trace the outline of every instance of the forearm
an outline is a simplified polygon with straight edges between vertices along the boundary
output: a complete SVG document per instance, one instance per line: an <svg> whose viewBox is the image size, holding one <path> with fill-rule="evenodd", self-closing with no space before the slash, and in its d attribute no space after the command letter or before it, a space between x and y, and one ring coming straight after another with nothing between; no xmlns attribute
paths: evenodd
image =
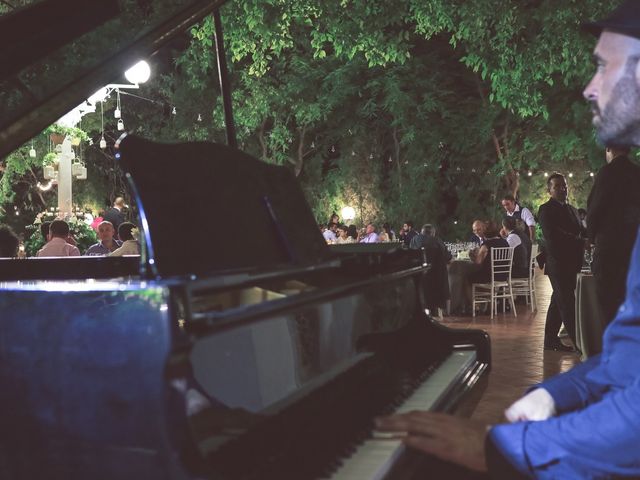
<svg viewBox="0 0 640 480"><path fill-rule="evenodd" d="M601 397L605 390L604 386L589 381L587 377L589 373L600 366L600 354L590 358L586 361L577 365L567 372L553 377L544 382L533 387L530 390L537 388L545 388L553 398L555 404L555 408L558 413L566 412L581 408Z"/></svg>
<svg viewBox="0 0 640 480"><path fill-rule="evenodd" d="M494 426L489 433L491 440L499 451L520 474L534 476L543 472L549 478L587 478L587 473L595 478L609 478L613 476L631 476L636 477L640 475L640 423L640 387L637 381L626 389L607 394L602 400L583 409L544 421L519 423Z"/></svg>

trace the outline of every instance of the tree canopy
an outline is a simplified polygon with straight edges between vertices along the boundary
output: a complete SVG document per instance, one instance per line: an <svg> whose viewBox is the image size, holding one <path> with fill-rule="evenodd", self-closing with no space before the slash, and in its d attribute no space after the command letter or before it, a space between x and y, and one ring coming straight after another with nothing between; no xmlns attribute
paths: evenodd
<svg viewBox="0 0 640 480"><path fill-rule="evenodd" d="M221 10L232 82L234 112L240 147L266 161L291 167L298 175L319 222L348 204L356 208L359 224L370 221L400 223L406 219L439 224L445 236L463 238L473 218L495 216L501 194L521 194L524 204L534 209L544 198L544 171L573 172L574 203L582 206L590 187L590 172L596 170L605 156L595 142L590 125L590 112L580 93L592 72L591 53L596 40L580 30L580 23L605 15L619 1L483 0L341 0L333 3L313 0L244 0L227 2ZM162 56L161 78L140 91L157 103L139 103L127 120L129 129L153 139L224 141L224 120L217 78L212 18L192 28L185 43ZM15 154L4 162L9 185L26 172L24 154L17 160ZM100 165L106 160L93 153Z"/></svg>

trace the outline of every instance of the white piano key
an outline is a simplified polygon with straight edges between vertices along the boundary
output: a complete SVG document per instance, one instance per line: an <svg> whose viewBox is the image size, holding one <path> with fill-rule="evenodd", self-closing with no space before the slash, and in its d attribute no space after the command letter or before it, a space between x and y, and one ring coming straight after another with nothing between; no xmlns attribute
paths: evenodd
<svg viewBox="0 0 640 480"><path fill-rule="evenodd" d="M400 439L390 438L387 432L372 432L372 437L361 443L350 457L344 460L343 465L332 475L324 480L381 480L390 470L405 448ZM472 365L476 358L476 352L472 350L454 351L393 413L405 413L415 410L430 410L456 383L459 377L463 373Z"/></svg>

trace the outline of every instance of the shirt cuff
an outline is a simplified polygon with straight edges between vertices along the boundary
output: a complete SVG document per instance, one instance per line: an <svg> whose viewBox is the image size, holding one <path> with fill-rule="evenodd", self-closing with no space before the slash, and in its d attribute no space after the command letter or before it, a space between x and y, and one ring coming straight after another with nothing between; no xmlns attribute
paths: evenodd
<svg viewBox="0 0 640 480"><path fill-rule="evenodd" d="M495 478L500 479L505 478L529 478L531 474L531 470L524 449L524 438L530 422L519 422L512 424L502 424L494 426L490 431L485 442L485 448L487 464L491 479ZM519 475L515 477L515 471Z"/></svg>

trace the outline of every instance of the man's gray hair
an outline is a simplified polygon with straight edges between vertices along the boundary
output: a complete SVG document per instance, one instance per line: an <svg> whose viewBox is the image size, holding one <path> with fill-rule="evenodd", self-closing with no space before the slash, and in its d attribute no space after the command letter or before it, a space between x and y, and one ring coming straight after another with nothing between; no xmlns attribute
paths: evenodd
<svg viewBox="0 0 640 480"><path fill-rule="evenodd" d="M421 233L426 236L435 236L436 232L436 229L434 225L430 224L424 224L421 229Z"/></svg>

